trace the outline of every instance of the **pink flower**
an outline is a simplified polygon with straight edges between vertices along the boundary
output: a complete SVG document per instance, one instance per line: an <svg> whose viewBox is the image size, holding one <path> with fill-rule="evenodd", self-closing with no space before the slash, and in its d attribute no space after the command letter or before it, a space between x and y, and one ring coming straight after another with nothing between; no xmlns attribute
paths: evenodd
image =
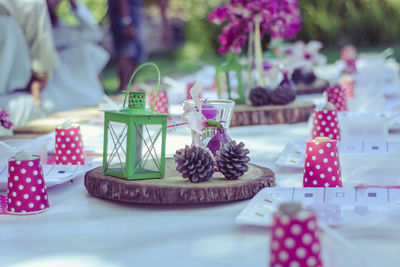
<svg viewBox="0 0 400 267"><path fill-rule="evenodd" d="M10 115L6 109L7 108L3 107L0 113L0 119L5 119L9 117Z"/></svg>
<svg viewBox="0 0 400 267"><path fill-rule="evenodd" d="M202 113L195 110L193 110L183 115L183 120L187 122L190 129L198 133L198 134L202 134L205 128L207 127L208 123L207 119L206 119Z"/></svg>
<svg viewBox="0 0 400 267"><path fill-rule="evenodd" d="M222 29L222 32L218 38L221 44L218 52L223 53L230 51L234 53L240 53L242 48L248 37L248 33L254 30L255 21L256 19L261 21L260 27L261 35L268 33L274 38L289 39L293 39L301 27L301 21L300 12L298 7L297 0L253 0L249 1L243 0L231 0L229 4L223 7L218 7L209 14L209 18L210 22L220 25L225 21L228 21Z"/></svg>
<svg viewBox="0 0 400 267"><path fill-rule="evenodd" d="M306 68L311 69L315 65L322 65L326 63L326 57L319 52L322 47L322 43L317 41L312 40L306 44L302 41L298 41L289 47L285 46L284 51L290 50L291 52L290 54L286 53L287 57L287 62L286 67L290 69L302 68Z"/></svg>
<svg viewBox="0 0 400 267"><path fill-rule="evenodd" d="M355 60L357 57L357 51L355 47L351 45L347 45L341 49L341 60L346 61L344 62L351 60Z"/></svg>
<svg viewBox="0 0 400 267"><path fill-rule="evenodd" d="M7 111L5 107L3 107L0 113L0 123L4 128L9 129L11 128L13 124L8 118L10 115Z"/></svg>
<svg viewBox="0 0 400 267"><path fill-rule="evenodd" d="M11 121L1 120L0 121L1 121L1 125L6 129L11 129L12 125L13 125Z"/></svg>
<svg viewBox="0 0 400 267"><path fill-rule="evenodd" d="M227 7L218 7L209 13L209 21L215 24L219 25L223 23L223 21L224 21L229 18L229 11Z"/></svg>

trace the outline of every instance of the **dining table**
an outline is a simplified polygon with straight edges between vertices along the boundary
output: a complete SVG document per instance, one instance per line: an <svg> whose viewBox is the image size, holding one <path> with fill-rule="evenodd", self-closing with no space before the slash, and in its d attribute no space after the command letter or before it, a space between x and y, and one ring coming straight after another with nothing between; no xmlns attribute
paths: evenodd
<svg viewBox="0 0 400 267"><path fill-rule="evenodd" d="M84 174L74 179L48 188L48 194L50 207L48 211L33 215L0 215L0 266L116 266L245 266L249 267L269 266L270 254L270 227L238 224L235 219L242 210L248 205L250 200L208 204L143 204L123 203L94 197L87 192L84 185ZM322 231L322 253L324 266L349 267L353 266L384 267L399 266L400 258L400 216L393 215L391 220L379 224L345 225L337 225L328 232ZM292 124L260 125L233 127L229 129L230 137L239 142L243 142L250 152L251 163L271 169L275 173L276 187L302 187L303 170L280 167L275 164L286 144L294 140L306 140L311 138L310 124L306 122ZM172 157L176 150L191 144L191 138L187 127L177 127L167 134L166 157ZM103 126L99 123L95 123L87 127L82 123L82 136L90 136L90 146L102 150ZM400 132L390 132L389 140L400 141ZM318 100L322 95L307 95L304 99ZM342 242L346 242L354 249L350 250Z"/></svg>

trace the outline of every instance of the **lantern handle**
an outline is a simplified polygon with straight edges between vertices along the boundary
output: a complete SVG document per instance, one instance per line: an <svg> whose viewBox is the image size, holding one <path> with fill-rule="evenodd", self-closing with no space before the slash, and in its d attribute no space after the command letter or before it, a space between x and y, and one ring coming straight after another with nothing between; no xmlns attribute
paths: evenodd
<svg viewBox="0 0 400 267"><path fill-rule="evenodd" d="M155 68L157 72L158 79L157 82L156 93L154 98L153 103L151 110L151 114L152 113L154 112L155 104L157 99L160 86L161 78L160 70L156 64L152 62L146 62L142 64L133 72L133 73L129 81L127 89L125 93L124 101L123 103L123 107L125 107L126 102L128 93L129 93L131 86L131 84L136 74L143 68L147 66L151 66Z"/></svg>

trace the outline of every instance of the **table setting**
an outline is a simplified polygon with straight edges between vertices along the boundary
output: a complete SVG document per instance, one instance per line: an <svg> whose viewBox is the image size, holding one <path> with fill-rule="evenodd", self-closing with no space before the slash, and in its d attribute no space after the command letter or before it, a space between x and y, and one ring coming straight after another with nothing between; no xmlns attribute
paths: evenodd
<svg viewBox="0 0 400 267"><path fill-rule="evenodd" d="M301 17L296 1L278 1L275 8L265 9L261 0L247 6L240 1L230 1L227 5L218 7L209 14L209 22L223 26L219 37L220 53L226 54L226 62L212 66L206 66L194 74L175 79L162 74L157 64L149 61L140 65L133 71L126 90L119 98L105 102L80 118L81 111L73 111L74 117L59 112L56 124L37 125L29 137L17 136L30 127L14 131L14 136L0 136L0 235L2 243L0 266L246 266L303 267L398 266L400 246L400 178L400 89L399 66L389 49L373 54L362 54L352 45L343 46L337 63L328 64L322 52L322 42L289 42L300 31ZM154 75L151 85L142 85L136 81L144 69ZM13 127L4 108L0 115L2 127L8 130ZM272 37L267 47L274 56L266 56L262 43L263 34Z"/></svg>

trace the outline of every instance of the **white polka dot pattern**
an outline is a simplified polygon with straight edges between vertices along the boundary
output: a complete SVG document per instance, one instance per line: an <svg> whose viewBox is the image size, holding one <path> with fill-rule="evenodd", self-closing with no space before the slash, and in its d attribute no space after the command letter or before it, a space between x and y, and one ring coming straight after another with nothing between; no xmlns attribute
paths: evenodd
<svg viewBox="0 0 400 267"><path fill-rule="evenodd" d="M312 212L307 212L307 215L303 217L297 216L290 216L289 219L281 220L284 215L277 213L273 215L273 222L271 230L270 261L270 266L293 267L322 267L322 263L320 249L320 241L318 235L319 230L316 221L316 215Z"/></svg>
<svg viewBox="0 0 400 267"><path fill-rule="evenodd" d="M154 111L160 113L169 113L169 103L168 96L166 91L160 91L158 94L156 104L155 102L155 106ZM153 91L149 96L149 105L150 109L152 107L155 95L155 94Z"/></svg>
<svg viewBox="0 0 400 267"><path fill-rule="evenodd" d="M335 85L337 86L330 87L326 90L327 94L327 102L329 102L333 104L339 112L340 111L347 111L347 100L344 89L339 85Z"/></svg>
<svg viewBox="0 0 400 267"><path fill-rule="evenodd" d="M84 151L84 147L81 136L80 131L80 126L76 126L68 129L62 129L56 128L56 150L55 148L56 155L55 160L56 164L61 165L78 165L85 164L86 158Z"/></svg>
<svg viewBox="0 0 400 267"><path fill-rule="evenodd" d="M333 140L324 142L320 142L313 140L309 140L306 144L306 155L304 167L303 180L303 187L342 187L341 173L338 155L337 141Z"/></svg>
<svg viewBox="0 0 400 267"><path fill-rule="evenodd" d="M313 121L312 138L319 137L328 137L332 139L339 140L340 140L340 131L338 122L338 118L337 111L335 110L314 110L313 112L314 116L313 117Z"/></svg>
<svg viewBox="0 0 400 267"><path fill-rule="evenodd" d="M39 156L34 156L34 159L30 160L17 161L13 158L9 160L8 167L9 176L8 180L7 201L7 206L6 211L9 213L28 214L41 212L47 210L49 207L47 192L43 175L41 161Z"/></svg>

